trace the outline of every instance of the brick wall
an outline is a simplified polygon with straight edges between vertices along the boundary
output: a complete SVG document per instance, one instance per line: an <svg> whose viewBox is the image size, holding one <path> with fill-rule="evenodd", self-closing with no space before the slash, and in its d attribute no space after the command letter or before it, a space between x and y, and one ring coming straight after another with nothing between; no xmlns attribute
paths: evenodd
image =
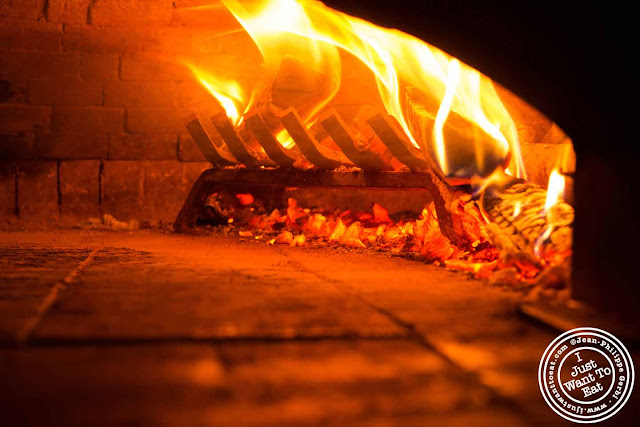
<svg viewBox="0 0 640 427"><path fill-rule="evenodd" d="M109 214L121 221L133 219L151 225L172 222L192 183L207 165L183 126L183 119L194 111L205 118L220 108L182 63L185 58L230 76L250 79L257 78L259 58L257 49L227 11L216 0L4 0L0 8L0 221L77 223ZM375 88L373 81L365 82L359 65L350 72L354 83L346 86L351 90L357 85L368 84ZM337 102L344 115L353 116L358 109L341 95ZM192 7L208 4L214 7L202 9Z"/></svg>
<svg viewBox="0 0 640 427"><path fill-rule="evenodd" d="M0 219L39 223L48 222L77 224L109 214L120 220L134 219L152 225L172 221L194 179L207 165L186 136L180 122L185 110L196 110L196 99L203 101L206 97L196 85L184 86L193 79L180 64L176 55L178 46L184 47L183 54L208 53L219 46L188 52L188 24L181 21L180 8L195 3L182 1L86 0L5 0L0 7ZM202 26L194 32L204 33Z"/></svg>

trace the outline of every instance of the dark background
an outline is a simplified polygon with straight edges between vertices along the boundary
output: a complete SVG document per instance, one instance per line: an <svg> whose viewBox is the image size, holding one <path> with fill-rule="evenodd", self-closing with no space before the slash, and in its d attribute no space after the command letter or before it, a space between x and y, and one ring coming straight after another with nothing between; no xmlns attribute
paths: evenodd
<svg viewBox="0 0 640 427"><path fill-rule="evenodd" d="M640 145L638 73L635 67L638 49L637 32L640 24L629 3L605 1L512 1L428 0L419 2L398 0L372 1L326 0L326 5L386 27L398 28L420 38L471 65L534 105L564 129L574 142L577 158L575 197L576 215L574 241L574 296L609 309L622 309L637 314L636 305L640 298L640 285L636 279L640 264L640 241L635 188L640 169L637 152Z"/></svg>

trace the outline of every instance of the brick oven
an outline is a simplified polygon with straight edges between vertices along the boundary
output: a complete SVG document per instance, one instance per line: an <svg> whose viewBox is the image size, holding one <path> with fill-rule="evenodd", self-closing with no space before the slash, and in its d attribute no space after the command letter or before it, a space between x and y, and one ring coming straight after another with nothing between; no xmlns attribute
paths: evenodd
<svg viewBox="0 0 640 427"><path fill-rule="evenodd" d="M617 333L627 343L636 343L639 329L632 269L637 228L632 189L628 99L633 89L609 88L631 80L627 57L625 28L595 6L505 5L500 2L361 2L289 0L6 0L0 7L0 260L0 359L3 365L0 396L11 404L0 416L11 424L197 424L448 423L560 423L540 397L535 378L540 355L557 331L592 325ZM593 56L606 51L620 60L617 67ZM633 418L629 409L619 415L623 423Z"/></svg>

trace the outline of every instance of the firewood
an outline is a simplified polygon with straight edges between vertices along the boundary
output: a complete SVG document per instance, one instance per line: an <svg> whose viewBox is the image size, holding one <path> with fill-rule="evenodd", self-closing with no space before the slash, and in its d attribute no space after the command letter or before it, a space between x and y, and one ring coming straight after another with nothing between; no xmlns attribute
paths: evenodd
<svg viewBox="0 0 640 427"><path fill-rule="evenodd" d="M318 70L313 65L294 57L286 56L282 60L269 85L258 91L253 100L252 112L258 112L269 129L275 134L281 131L281 118L289 108L294 108L300 116L307 120L311 118L329 99L336 90L339 81ZM252 141L245 140L249 145ZM297 159L299 164L301 159Z"/></svg>
<svg viewBox="0 0 640 427"><path fill-rule="evenodd" d="M195 115L191 115L185 122L185 126L191 136L199 149L208 161L214 165L224 166L236 164L235 162L225 157L222 153L218 152L206 131L199 120Z"/></svg>
<svg viewBox="0 0 640 427"><path fill-rule="evenodd" d="M273 163L259 154L251 148L246 146L241 138L236 131L231 122L225 113L218 113L211 118L214 125L223 140L227 145L230 151L239 162L248 167L258 167L264 165L273 165Z"/></svg>
<svg viewBox="0 0 640 427"><path fill-rule="evenodd" d="M272 109L282 110L293 107L304 117L308 117L312 111L332 93L336 91L337 80L322 72L317 70L309 64L297 58L290 56L285 56L281 62L272 82L269 93L269 103Z"/></svg>
<svg viewBox="0 0 640 427"><path fill-rule="evenodd" d="M492 243L500 252L501 257L505 262L510 258L522 256L534 264L546 256L566 254L570 253L572 246L572 227L574 216L574 210L570 205L564 202L557 203L545 213L545 203L548 192L542 187L533 183L513 179L508 185L494 186L487 188L481 198L480 203L484 211L491 221L486 228Z"/></svg>
<svg viewBox="0 0 640 427"><path fill-rule="evenodd" d="M474 176L486 177L497 168L507 166L509 159L502 145L473 122L451 110L443 127L443 136L446 143L446 173L447 177L468 178ZM433 129L440 102L431 95L413 88L408 88L406 92L407 118L413 135L427 156L433 159L437 159L433 134ZM482 161L478 161L477 156L481 157Z"/></svg>
<svg viewBox="0 0 640 427"><path fill-rule="evenodd" d="M319 121L323 127L346 156L351 161L357 166L364 169L377 170L390 170L376 154L369 151L358 150L355 145L354 138L350 133L345 123L335 110L331 109L320 116Z"/></svg>
<svg viewBox="0 0 640 427"><path fill-rule="evenodd" d="M246 125L250 131L255 137L259 143L264 149L270 159L274 161L279 167L289 168L293 167L296 158L289 150L283 147L274 136L265 123L259 113L253 113L245 116L245 121Z"/></svg>
<svg viewBox="0 0 640 427"><path fill-rule="evenodd" d="M301 150L302 154L317 167L324 169L334 169L343 165L351 165L346 158L341 159L339 155L331 150L320 145L307 129L298 115L295 109L291 108L285 112L281 119L283 125L294 141L297 147Z"/></svg>

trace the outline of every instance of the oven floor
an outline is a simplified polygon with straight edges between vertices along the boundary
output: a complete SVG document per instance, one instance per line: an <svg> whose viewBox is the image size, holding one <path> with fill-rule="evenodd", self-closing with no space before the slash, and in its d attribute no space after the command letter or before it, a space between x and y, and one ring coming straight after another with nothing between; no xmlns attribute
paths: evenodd
<svg viewBox="0 0 640 427"><path fill-rule="evenodd" d="M435 423L461 425L562 423L543 402L537 383L538 358L556 333L518 315L517 306L522 294L486 285L438 267L378 254L312 248L268 247L262 242L240 242L237 238L162 234L158 232L32 231L0 232L0 425L206 425L335 424L374 425ZM630 402L616 418L621 422L639 406Z"/></svg>

